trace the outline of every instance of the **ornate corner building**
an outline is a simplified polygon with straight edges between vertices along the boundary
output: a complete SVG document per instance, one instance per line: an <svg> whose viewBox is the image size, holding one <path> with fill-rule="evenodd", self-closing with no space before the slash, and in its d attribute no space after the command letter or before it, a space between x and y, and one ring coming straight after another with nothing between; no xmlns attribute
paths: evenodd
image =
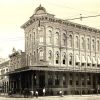
<svg viewBox="0 0 100 100"><path fill-rule="evenodd" d="M26 88L30 90L39 91L39 95L42 95L42 90L45 86L47 96L48 95L57 95L58 91L62 90L64 94L85 94L96 93L98 89L99 91L100 81L100 30L83 25L82 25L65 20L61 19L55 18L53 14L51 14L47 13L46 9L40 5L41 6L37 7L34 13L26 23L21 26L22 29L24 29L25 35L25 54L22 58L23 60L19 63L24 63L24 65L17 68L13 66L9 69L14 69L9 72L9 83L10 87L8 88L12 89L13 88L16 92L17 93L22 93L20 92ZM13 60L13 56L16 57L16 51L11 57Z"/></svg>

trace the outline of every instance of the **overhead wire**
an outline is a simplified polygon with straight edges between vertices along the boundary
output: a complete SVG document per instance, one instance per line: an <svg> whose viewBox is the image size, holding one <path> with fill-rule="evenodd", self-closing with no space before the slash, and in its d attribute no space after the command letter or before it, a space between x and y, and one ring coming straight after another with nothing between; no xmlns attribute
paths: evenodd
<svg viewBox="0 0 100 100"><path fill-rule="evenodd" d="M73 20L80 19L82 22L82 19L86 18L95 17L99 17L100 15L96 15L92 16L83 16L85 17L81 16L77 18L67 19L65 20Z"/></svg>

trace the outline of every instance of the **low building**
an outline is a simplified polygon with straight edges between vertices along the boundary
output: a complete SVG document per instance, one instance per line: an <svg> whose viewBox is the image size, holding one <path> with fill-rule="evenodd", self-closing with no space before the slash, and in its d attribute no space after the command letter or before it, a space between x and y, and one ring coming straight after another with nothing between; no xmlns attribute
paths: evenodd
<svg viewBox="0 0 100 100"><path fill-rule="evenodd" d="M6 93L8 92L9 88L9 79L8 75L6 75L9 71L9 60L5 61L3 61L0 65L0 86L1 92Z"/></svg>
<svg viewBox="0 0 100 100"><path fill-rule="evenodd" d="M8 74L11 74L12 76L10 77L10 75L9 75L9 84L11 84L9 85L9 90L12 90L12 89L15 90L14 92L18 92L19 89L21 88L19 86L18 84L20 82L20 77L19 76L16 76L16 71L18 72L19 71L22 70L25 67L25 64L26 64L25 52L22 52L21 50L16 51L14 48L13 48L12 54L9 55L10 58L10 66L9 66L9 72L12 72ZM20 72L19 73L20 74ZM12 80L12 79L14 79ZM13 75L12 74L13 74ZM17 79L18 79L18 80ZM17 80L17 81L16 81Z"/></svg>

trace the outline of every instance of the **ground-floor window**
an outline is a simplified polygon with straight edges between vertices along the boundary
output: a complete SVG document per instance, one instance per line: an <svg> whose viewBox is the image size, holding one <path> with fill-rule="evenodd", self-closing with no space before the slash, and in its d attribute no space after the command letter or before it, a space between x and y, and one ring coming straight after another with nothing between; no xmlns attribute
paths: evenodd
<svg viewBox="0 0 100 100"><path fill-rule="evenodd" d="M73 76L71 72L70 75L70 79L69 84L72 85L73 83Z"/></svg>
<svg viewBox="0 0 100 100"><path fill-rule="evenodd" d="M51 85L49 86L53 85L53 75L52 74L48 74L48 85Z"/></svg>
<svg viewBox="0 0 100 100"><path fill-rule="evenodd" d="M58 74L55 74L55 85L59 85L60 81L60 78Z"/></svg>
<svg viewBox="0 0 100 100"><path fill-rule="evenodd" d="M66 83L66 74L63 74L63 84L65 87Z"/></svg>

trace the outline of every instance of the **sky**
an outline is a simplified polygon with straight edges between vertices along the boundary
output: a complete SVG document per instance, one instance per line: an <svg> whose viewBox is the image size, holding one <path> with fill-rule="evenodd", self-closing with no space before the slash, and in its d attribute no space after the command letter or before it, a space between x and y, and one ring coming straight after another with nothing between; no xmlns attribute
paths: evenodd
<svg viewBox="0 0 100 100"><path fill-rule="evenodd" d="M52 0L0 0L0 57L6 58L12 53L12 49L13 47L17 49L17 50L20 49L24 51L24 30L19 27L24 24L34 12L34 11L40 4L44 7L46 8L47 12L55 15L55 17L63 19L67 19L80 17L80 15L81 13L83 17L87 16L91 16L100 15L100 0L54 0L56 1ZM93 17L91 18L83 19L82 21L78 19L79 20L70 20L76 23L78 23L92 27L94 27L100 29L100 17Z"/></svg>

